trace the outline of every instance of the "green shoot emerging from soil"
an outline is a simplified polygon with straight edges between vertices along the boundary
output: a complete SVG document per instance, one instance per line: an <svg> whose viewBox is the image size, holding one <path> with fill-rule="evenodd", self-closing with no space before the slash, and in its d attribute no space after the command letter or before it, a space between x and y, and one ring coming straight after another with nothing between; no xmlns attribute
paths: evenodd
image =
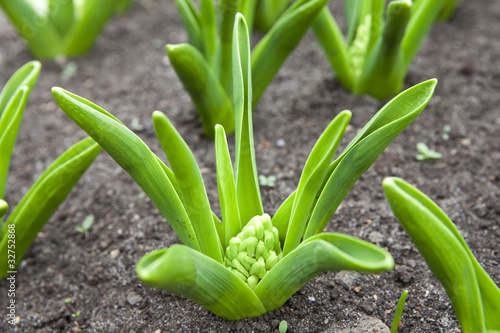
<svg viewBox="0 0 500 333"><path fill-rule="evenodd" d="M450 6L450 0L398 0L389 2L384 16L385 0L345 0L344 4L348 30L345 38L328 7L323 8L313 26L315 34L324 51L326 56L342 85L356 94L368 94L380 100L394 95L401 91L408 70L421 45L444 6Z"/></svg>
<svg viewBox="0 0 500 333"><path fill-rule="evenodd" d="M397 304L397 305L392 325L391 326L391 333L397 333L397 329L398 329L401 318L408 293L408 291L404 290Z"/></svg>
<svg viewBox="0 0 500 333"><path fill-rule="evenodd" d="M148 285L182 295L200 304L219 316L232 320L258 316L281 307L290 296L312 278L325 271L354 270L362 272L380 272L394 268L394 261L388 252L377 246L347 235L322 232L352 186L396 137L422 112L434 92L436 80L426 81L405 91L384 106L358 134L337 158L333 159L351 116L350 111L343 111L329 124L318 140L306 162L297 188L279 208L273 218L264 213L257 174L253 139L250 46L247 27L243 16L237 14L233 32L233 71L235 123L235 162L233 167L224 129L221 125L215 126L215 148L218 185L222 222L211 210L201 173L192 152L166 116L157 110L152 114L156 133L170 164L171 170L132 132L110 113L82 98L59 88L52 88L55 99L66 114L100 144L118 164L122 166L145 192L170 224L184 245L178 244L146 254L136 265L137 276Z"/></svg>
<svg viewBox="0 0 500 333"><path fill-rule="evenodd" d="M59 57L68 57L81 55L87 52L91 47L107 21L115 13L124 11L131 0L49 0L45 1L35 0L0 0L0 5L12 23L26 42L34 56L41 59L53 60Z"/></svg>
<svg viewBox="0 0 500 333"><path fill-rule="evenodd" d="M214 139L214 125L221 124L229 135L233 132L235 123L233 106L231 102L233 93L232 70L232 29L237 10L243 11L245 17L252 17L257 1L247 0L230 0L218 1L218 11L213 0L201 0L199 10L191 0L175 0L189 38L189 44L167 45L166 50L170 62L191 98L201 119L206 137ZM251 64L253 81L252 92L252 102L254 106L288 56L298 44L327 0L297 0L282 14L273 26L255 47L252 53Z"/></svg>
<svg viewBox="0 0 500 333"><path fill-rule="evenodd" d="M434 159L440 159L442 158L442 154L431 149L424 143L423 142L419 142L416 146L418 153L415 157L415 159L421 161L421 160Z"/></svg>
<svg viewBox="0 0 500 333"><path fill-rule="evenodd" d="M10 214L5 223L0 226L0 279L6 276L8 271L14 271L38 233L58 207L64 200L81 176L90 165L101 149L92 139L88 138L76 144L59 157L41 176ZM4 200L8 170L18 131L29 96L37 80L41 67L40 62L34 61L25 65L16 72L7 83L0 95L0 223L8 208Z"/></svg>
<svg viewBox="0 0 500 333"><path fill-rule="evenodd" d="M408 183L398 178L386 178L383 182L384 191L388 201L396 217L419 250L431 270L440 281L447 293L454 309L463 332L500 332L500 290L479 263L449 217L430 198Z"/></svg>
<svg viewBox="0 0 500 333"><path fill-rule="evenodd" d="M95 215L88 215L84 220L81 226L79 226L75 227L75 230L80 233L84 233L90 229L94 222L95 217L93 216Z"/></svg>

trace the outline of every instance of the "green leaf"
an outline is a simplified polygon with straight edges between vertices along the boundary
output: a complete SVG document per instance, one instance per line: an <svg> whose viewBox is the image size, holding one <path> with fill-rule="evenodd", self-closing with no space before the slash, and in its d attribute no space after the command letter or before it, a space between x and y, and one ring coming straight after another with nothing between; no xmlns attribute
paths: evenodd
<svg viewBox="0 0 500 333"><path fill-rule="evenodd" d="M461 326L463 332L487 332L500 330L500 290L480 265L453 223L447 215L430 198L408 183L398 178L386 178L383 183L384 191L388 201L396 217L417 247L431 270L443 285L448 295Z"/></svg>
<svg viewBox="0 0 500 333"><path fill-rule="evenodd" d="M325 130L316 143L309 156L304 167L296 192L290 220L283 249L283 255L287 254L298 246L302 239L313 207L316 199L323 184L327 171L351 117L350 111L344 111L337 116L329 125Z"/></svg>
<svg viewBox="0 0 500 333"><path fill-rule="evenodd" d="M260 316L266 312L260 301L253 291L238 277L223 265L199 252L182 245L174 245L167 249L163 249L152 252L140 259L136 266L136 274L140 280L153 287L162 289L175 294L181 294L221 317L231 320Z"/></svg>
<svg viewBox="0 0 500 333"><path fill-rule="evenodd" d="M221 124L228 133L232 133L234 129L234 115L232 106L228 97L219 81L201 53L194 47L188 44L180 44L178 45L167 45L166 50L167 54L174 69L181 80L185 89L188 91L199 115L200 115L205 133L207 137L213 139L215 134L214 127L217 124Z"/></svg>
<svg viewBox="0 0 500 333"><path fill-rule="evenodd" d="M38 61L33 61L26 64L13 74L0 94L0 188L0 199L4 197L11 156L13 151L18 131L20 126L27 101L40 73L41 65Z"/></svg>
<svg viewBox="0 0 500 333"><path fill-rule="evenodd" d="M278 21L273 25L271 29L261 40L254 49L252 53L251 65L253 80L253 105L256 105L261 96L291 52L294 50L328 0L298 0L284 13L280 17Z"/></svg>
<svg viewBox="0 0 500 333"><path fill-rule="evenodd" d="M232 95L232 58L233 29L235 22L235 17L237 13L238 0L218 0L219 8L219 19L220 49L219 53L220 57L219 61L220 77L220 82L226 93L230 98Z"/></svg>
<svg viewBox="0 0 500 333"><path fill-rule="evenodd" d="M447 0L444 4L440 11L437 19L440 20L444 21L449 20L454 13L457 5L459 2L459 0Z"/></svg>
<svg viewBox="0 0 500 333"><path fill-rule="evenodd" d="M279 232L280 242L282 244L284 244L287 233L288 226L292 212L293 207L295 199L296 192L294 191L280 206L272 218L272 222L273 226L277 228Z"/></svg>
<svg viewBox="0 0 500 333"><path fill-rule="evenodd" d="M63 55L68 56L75 56L84 54L90 49L103 28L114 12L114 1L90 0L85 0L79 6L75 6L75 11L74 20L71 28L66 33L62 42L63 48Z"/></svg>
<svg viewBox="0 0 500 333"><path fill-rule="evenodd" d="M412 11L412 5L410 0L400 0L390 2L387 8L386 21L382 33L379 37L373 50L370 54L363 68L363 72L354 88L354 92L360 94L368 94L379 99L383 99L392 96L397 93L402 89L406 72L404 61L404 57L402 53L401 42Z"/></svg>
<svg viewBox="0 0 500 333"><path fill-rule="evenodd" d="M8 204L4 200L0 199L0 218L4 216L6 213L8 209ZM1 239L2 235L0 232L0 237Z"/></svg>
<svg viewBox="0 0 500 333"><path fill-rule="evenodd" d="M433 150L432 150L424 143L423 142L419 142L418 144L417 142L416 148L419 153L414 157L418 160L437 159L438 159L442 158L442 154Z"/></svg>
<svg viewBox="0 0 500 333"><path fill-rule="evenodd" d="M215 150L217 173L217 180L220 206L221 208L223 224L225 228L225 237L223 243L223 250L229 245L229 240L240 232L243 226L240 219L237 200L235 183L231 159L224 130L222 126L216 124Z"/></svg>
<svg viewBox="0 0 500 333"><path fill-rule="evenodd" d="M401 93L384 106L355 137L340 156L330 165L326 183L315 206L308 226L304 238L305 239L323 230L350 189L359 178L373 163L394 139L410 124L418 117L428 103L434 91L437 80L428 80L413 87Z"/></svg>
<svg viewBox="0 0 500 333"><path fill-rule="evenodd" d="M26 105L28 96L28 88L25 86L19 90L6 108L6 109L0 120L0 168L0 198L4 198L5 194L6 185L10 162L11 155L12 155L17 135Z"/></svg>
<svg viewBox="0 0 500 333"><path fill-rule="evenodd" d="M282 320L279 325L279 333L286 333L288 329L288 325L286 321L284 320Z"/></svg>
<svg viewBox="0 0 500 333"><path fill-rule="evenodd" d="M52 91L57 102L63 111L96 141L134 180L144 191L167 220L184 244L198 250L199 244L183 203L178 194L179 187L174 186L170 180L168 174L164 171L164 167L143 141L108 112L94 104L78 96L59 88L53 88Z"/></svg>
<svg viewBox="0 0 500 333"><path fill-rule="evenodd" d="M350 65L351 61L348 55L348 47L340 29L329 9L325 6L320 12L312 26L315 35L324 52L326 57L336 74L338 79L346 89L352 89L354 83L354 79L352 69ZM352 3L356 3L353 0Z"/></svg>
<svg viewBox="0 0 500 333"><path fill-rule="evenodd" d="M203 51L205 58L212 68L215 68L216 64L216 60L218 41L215 8L213 0L200 0L200 9L201 13L200 17L201 31L203 38Z"/></svg>
<svg viewBox="0 0 500 333"><path fill-rule="evenodd" d="M194 156L185 142L169 120L160 110L153 113L153 121L156 133L169 162L182 194L184 205L199 243L200 251L218 262L222 262L222 248L218 237L201 173Z"/></svg>
<svg viewBox="0 0 500 333"><path fill-rule="evenodd" d="M331 233L323 233L314 236L305 241L276 264L264 277L257 286L254 291L261 301L267 311L272 311L279 308L302 286L315 276L327 271L354 270L362 272L379 272L389 270L394 267L394 261L390 253L375 245L347 235Z"/></svg>
<svg viewBox="0 0 500 333"><path fill-rule="evenodd" d="M30 50L35 57L45 59L53 59L62 53L61 45L62 39L56 28L46 16L42 16L38 11L33 8L32 4L27 1L15 0L0 0L0 5L18 32L26 41ZM45 24L36 24L41 22L45 22Z"/></svg>
<svg viewBox="0 0 500 333"><path fill-rule="evenodd" d="M74 21L74 0L49 0L48 7L48 14L47 18L49 19L56 29L61 37L70 29Z"/></svg>
<svg viewBox="0 0 500 333"><path fill-rule="evenodd" d="M252 112L252 84L250 60L250 45L247 27L244 17L240 14L237 14L234 27L233 46L233 97L236 122L235 131L236 155L235 171L236 189L238 204L242 226L255 216L264 214L261 199L256 167L253 135Z"/></svg>
<svg viewBox="0 0 500 333"><path fill-rule="evenodd" d="M400 297L399 301L398 301L393 321L391 327L391 333L397 333L397 331L400 321L404 308L404 307L408 293L408 290L404 290L404 291Z"/></svg>
<svg viewBox="0 0 500 333"><path fill-rule="evenodd" d="M41 68L41 63L37 61L31 61L24 65L14 73L5 86L0 94L0 113L3 119L3 114L5 109L7 105L17 92L19 90L25 85L28 89L28 98L37 81ZM2 133L1 129L0 133Z"/></svg>
<svg viewBox="0 0 500 333"><path fill-rule="evenodd" d="M14 210L5 223L2 234L4 235L0 245L0 278L4 277L7 271L14 270L7 266L8 239L6 236L10 224L15 226L16 250L16 267L40 230L64 200L86 170L97 156L101 149L92 139L88 138L83 140L71 147L52 164L35 183Z"/></svg>
<svg viewBox="0 0 500 333"><path fill-rule="evenodd" d="M201 52L205 51L204 50L204 38L201 25L201 15L194 5L191 0L176 0L176 4L179 15L182 21L188 35L189 43Z"/></svg>
<svg viewBox="0 0 500 333"><path fill-rule="evenodd" d="M258 0L239 0L238 3L238 12L242 14L244 16L247 23L248 29L250 33L253 29L253 24L256 17L256 14L257 6L262 2ZM280 1L284 1L288 2L288 0L282 0ZM258 12L257 15L259 15Z"/></svg>
<svg viewBox="0 0 500 333"><path fill-rule="evenodd" d="M401 49L405 71L406 72L410 66L419 49L437 18L441 9L448 0L420 0L416 2L414 11L412 13L405 32L401 45Z"/></svg>
<svg viewBox="0 0 500 333"><path fill-rule="evenodd" d="M84 233L90 229L93 224L95 219L94 215L88 215L84 220L81 226L74 227L77 232Z"/></svg>
<svg viewBox="0 0 500 333"><path fill-rule="evenodd" d="M263 31L268 31L273 25L288 6L291 2L291 0L271 0L273 1L265 0L254 0L256 3L255 26L258 30ZM246 17L248 23L247 15Z"/></svg>

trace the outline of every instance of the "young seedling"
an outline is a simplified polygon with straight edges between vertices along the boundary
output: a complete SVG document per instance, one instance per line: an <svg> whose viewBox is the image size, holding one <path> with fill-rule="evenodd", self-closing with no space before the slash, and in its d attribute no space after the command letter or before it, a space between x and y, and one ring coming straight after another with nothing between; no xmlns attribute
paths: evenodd
<svg viewBox="0 0 500 333"><path fill-rule="evenodd" d="M404 291L400 297L400 298L397 305L393 321L391 328L391 333L397 333L397 329L398 329L401 318L408 293L408 292L409 291L405 290Z"/></svg>
<svg viewBox="0 0 500 333"><path fill-rule="evenodd" d="M84 233L89 230L94 222L95 217L93 216L95 215L88 215L84 220L82 224L82 226L79 226L75 227L75 230L80 233Z"/></svg>
<svg viewBox="0 0 500 333"><path fill-rule="evenodd" d="M283 320L282 320L279 325L279 333L286 333L288 329L288 326L287 321Z"/></svg>
<svg viewBox="0 0 500 333"><path fill-rule="evenodd" d="M43 59L53 60L59 57L71 57L81 55L88 51L110 17L117 11L122 10L125 0L49 0L45 1L33 0L0 0L0 5L20 35L26 42L33 55L38 58Z"/></svg>
<svg viewBox="0 0 500 333"><path fill-rule="evenodd" d="M231 102L233 93L232 72L232 39L231 34L237 9L243 11L246 17L252 16L256 2L249 0L231 0L219 1L217 10L213 0L201 0L199 10L194 4L192 0L176 0L179 13L189 37L189 44L167 45L166 51L172 65L186 90L189 94L201 119L206 136L211 139L215 138L214 126L218 124L222 125L228 134L233 132L235 123L233 106ZM256 46L252 55L251 62L253 81L252 103L255 105L288 56L298 44L327 0L297 0L284 12L273 26Z"/></svg>
<svg viewBox="0 0 500 333"><path fill-rule="evenodd" d="M327 6L323 8L313 26L314 32L341 84L347 89L356 94L367 94L379 99L390 97L401 91L408 70L421 45L443 7L450 0L398 0L389 2L383 19L385 0L344 0L348 30L345 38Z"/></svg>
<svg viewBox="0 0 500 333"><path fill-rule="evenodd" d="M18 70L7 83L0 95L0 249L0 279L6 276L7 272L15 270L27 250L43 226L66 197L101 149L93 140L89 138L78 143L69 149L54 162L36 182L11 213L5 223L1 223L2 217L7 212L7 206L4 200L8 170L17 134L30 93L38 77L41 67L40 63L35 61L27 64Z"/></svg>
<svg viewBox="0 0 500 333"><path fill-rule="evenodd" d="M383 186L386 197L395 215L422 255L430 269L441 282L449 297L463 332L500 332L500 290L479 263L451 220L440 207L435 204L430 198L408 183L398 178L386 178L383 182Z"/></svg>
<svg viewBox="0 0 500 333"><path fill-rule="evenodd" d="M171 167L167 167L138 137L111 114L94 104L60 88L52 88L55 99L65 113L98 142L120 166L124 168L145 192L170 224L184 245L178 244L146 254L136 265L136 274L144 283L191 299L219 316L232 320L258 316L278 308L296 291L313 277L325 271L352 270L363 272L378 272L393 269L394 259L382 248L353 237L336 233L321 233L349 190L392 141L420 114L435 90L436 80L429 80L407 90L384 106L358 134L338 157L332 161L351 116L349 111L341 112L327 127L314 147L306 163L297 190L280 206L273 218L263 212L257 173L253 140L250 48L248 32L243 16L237 15L233 32L233 70L236 156L233 170L224 128L218 124L215 129L215 142L217 177L222 221L211 211L201 173L192 152L166 116L157 110L153 114L154 127Z"/></svg>
<svg viewBox="0 0 500 333"><path fill-rule="evenodd" d="M418 153L415 157L415 159L420 161L430 159L438 159L442 158L442 154L431 149L424 143L423 142L419 142L416 146Z"/></svg>

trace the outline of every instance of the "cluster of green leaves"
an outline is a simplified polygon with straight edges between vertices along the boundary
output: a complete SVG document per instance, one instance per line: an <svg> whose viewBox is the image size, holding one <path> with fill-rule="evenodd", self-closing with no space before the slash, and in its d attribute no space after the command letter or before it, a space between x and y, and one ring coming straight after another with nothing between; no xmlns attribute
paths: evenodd
<svg viewBox="0 0 500 333"><path fill-rule="evenodd" d="M500 332L500 290L478 262L453 223L443 210L428 197L410 184L398 178L386 178L383 183L384 192L395 215L421 253L434 275L439 279L446 291L457 316L463 332Z"/></svg>
<svg viewBox="0 0 500 333"><path fill-rule="evenodd" d="M313 26L314 32L339 80L343 86L357 94L367 94L379 99L383 99L394 95L401 91L408 70L422 43L436 20L443 11L451 13L457 1L443 0L397 0L389 2L384 16L385 0L344 0L347 25L347 37L343 35L332 14L327 7L323 8Z"/></svg>
<svg viewBox="0 0 500 333"><path fill-rule="evenodd" d="M130 0L49 0L45 1L29 0L0 0L0 5L12 23L26 42L34 56L38 58L52 60L61 56L68 57L82 55L88 51L110 17L115 13L125 10Z"/></svg>
<svg viewBox="0 0 500 333"><path fill-rule="evenodd" d="M70 148L49 167L35 183L11 213L5 223L0 226L0 279L6 276L8 271L13 271L17 266L40 230L62 202L97 155L101 149L92 139L88 138L79 142ZM37 80L41 66L39 62L34 61L25 65L16 72L7 83L0 95L0 221L7 211L8 207L5 201L5 192L10 160L14 147L18 131L29 96Z"/></svg>
<svg viewBox="0 0 500 333"><path fill-rule="evenodd" d="M250 21L254 16L257 2L253 0L228 0L218 1L218 11L213 0L201 0L199 10L191 0L176 0L177 6L189 38L189 44L167 45L166 50L170 62L190 96L201 119L205 133L211 139L215 137L214 126L218 124L222 125L228 134L234 131L234 112L232 104L233 87L232 78L232 29L237 11L241 11ZM281 15L272 27L255 47L252 53L251 64L253 80L253 105L255 105L288 56L298 44L327 0L297 0ZM273 2L268 0L259 2Z"/></svg>
<svg viewBox="0 0 500 333"><path fill-rule="evenodd" d="M261 233L258 220L267 218L263 211L255 159L252 118L252 73L248 30L244 17L238 13L234 23L232 53L235 120L235 166L233 170L224 128L220 125L215 126L215 137L217 176L222 222L211 210L200 170L190 149L167 117L160 111L153 112L154 128L171 167L167 167L146 145L143 141L111 114L93 103L60 88L53 88L54 97L62 110L103 147L109 154L141 187L170 224L184 245L178 244L146 254L137 264L136 271L139 278L149 285L183 295L222 317L233 320L248 317L254 317L279 308L292 294L313 277L325 271L350 270L365 272L377 272L392 269L394 261L388 252L374 245L347 235L322 232L349 190L392 141L420 114L430 100L436 85L436 80L429 80L407 90L385 105L359 133L336 159L332 161L351 116L349 111L342 112L329 124L314 147L306 163L297 189L280 207L272 219L272 232L268 237L278 236L282 249L281 258L252 289L239 275L225 265L224 256L233 244L244 244L244 239L232 241L236 235L243 238ZM253 219L254 224L245 231L246 224ZM250 253L241 253L245 258Z"/></svg>

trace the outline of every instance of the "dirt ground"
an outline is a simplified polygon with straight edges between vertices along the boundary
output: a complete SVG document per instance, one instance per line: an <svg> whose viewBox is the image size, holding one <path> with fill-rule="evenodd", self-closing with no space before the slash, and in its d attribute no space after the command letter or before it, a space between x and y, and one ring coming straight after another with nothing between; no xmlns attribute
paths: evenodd
<svg viewBox="0 0 500 333"><path fill-rule="evenodd" d="M426 110L387 150L353 188L333 218L326 230L345 233L373 242L387 249L395 258L396 266L393 271L377 275L364 275L346 272L322 274L305 285L278 310L258 318L232 322L220 318L185 298L143 286L134 274L134 265L145 253L179 242L177 236L137 185L105 152L101 154L38 236L18 269L16 297L19 332L276 332L280 320L288 321L289 332L338 332L369 331L367 326L359 327L369 319L390 326L398 298L404 289L410 290L399 332L459 332L460 328L445 292L392 214L383 195L381 184L385 176L398 176L416 185L438 203L451 217L480 262L496 283L500 285L500 167L500 2L495 0L469 1L463 0L451 21L437 24L412 65L406 83L407 87L436 76L439 80L436 93ZM40 78L27 108L12 160L6 199L13 206L57 156L86 135L54 103L50 90L51 86L61 86L102 106L128 125L139 122L144 128L136 133L160 156L164 156L152 128L151 112L158 109L166 112L192 149L201 167L212 206L218 212L214 143L203 138L201 126L189 98L169 64L163 49L165 44L184 42L187 38L172 1L137 0L130 12L111 21L89 55L76 60L77 70L71 78L64 78L61 64L44 62ZM253 117L258 170L260 174L277 176L276 187L262 189L265 211L272 214L297 185L303 165L313 145L327 123L343 109L352 109L353 117L341 149L383 104L369 97L354 96L339 85L310 32L289 59L263 97ZM4 17L0 15L0 87L19 66L32 58ZM440 160L415 161L417 142L424 142L444 155ZM7 282L0 281L0 332L12 330L6 322ZM82 235L74 230L92 213L96 220L88 233ZM450 140L442 140L443 127L451 125ZM335 0L334 11L341 17L341 9Z"/></svg>

